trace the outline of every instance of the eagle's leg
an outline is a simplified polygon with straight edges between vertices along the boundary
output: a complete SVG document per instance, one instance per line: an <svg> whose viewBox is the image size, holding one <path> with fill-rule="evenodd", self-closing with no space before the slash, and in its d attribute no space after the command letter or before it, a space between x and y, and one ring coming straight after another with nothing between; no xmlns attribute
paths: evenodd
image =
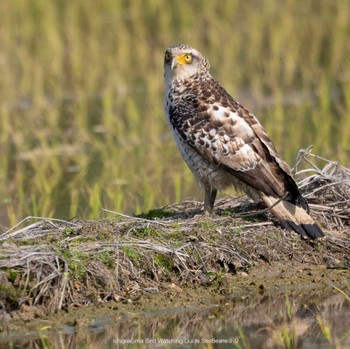
<svg viewBox="0 0 350 349"><path fill-rule="evenodd" d="M211 214L213 211L214 204L217 193L217 190L212 188L208 186L206 186L205 189L204 208L204 213Z"/></svg>

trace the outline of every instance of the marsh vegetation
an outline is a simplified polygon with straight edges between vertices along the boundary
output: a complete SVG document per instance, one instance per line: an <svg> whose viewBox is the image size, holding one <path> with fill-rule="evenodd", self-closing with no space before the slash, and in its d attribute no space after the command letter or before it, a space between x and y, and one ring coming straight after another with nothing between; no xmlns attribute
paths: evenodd
<svg viewBox="0 0 350 349"><path fill-rule="evenodd" d="M188 197L201 198L201 194L179 155L163 114L163 52L170 44L184 42L200 49L211 61L213 74L229 92L258 116L286 160L292 165L299 149L314 144L314 153L349 164L350 104L350 7L348 1L223 1L195 1L187 2L151 0L143 1L74 1L14 0L0 2L1 55L0 108L0 223L2 230L13 225L28 215L61 218L98 218L101 207L124 213L138 213Z"/></svg>

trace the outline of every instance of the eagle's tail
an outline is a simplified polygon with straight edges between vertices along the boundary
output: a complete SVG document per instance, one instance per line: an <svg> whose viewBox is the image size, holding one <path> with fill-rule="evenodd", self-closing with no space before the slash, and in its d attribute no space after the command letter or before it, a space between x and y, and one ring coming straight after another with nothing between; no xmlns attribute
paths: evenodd
<svg viewBox="0 0 350 349"><path fill-rule="evenodd" d="M270 196L260 192L260 196L263 201L267 206L267 207L271 207L271 212L279 221L282 226L288 230L292 230L298 233L304 237L308 237L314 239L324 236L324 234L320 228L304 209L289 202L284 200L279 201L280 199Z"/></svg>

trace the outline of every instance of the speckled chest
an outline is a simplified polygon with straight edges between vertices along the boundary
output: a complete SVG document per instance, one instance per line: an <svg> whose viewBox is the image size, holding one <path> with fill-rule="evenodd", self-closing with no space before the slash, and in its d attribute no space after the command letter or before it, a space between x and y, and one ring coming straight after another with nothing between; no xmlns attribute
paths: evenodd
<svg viewBox="0 0 350 349"><path fill-rule="evenodd" d="M192 86L186 85L175 84L167 89L165 101L165 114L168 122L173 132L177 145L182 156L192 172L200 186L221 189L232 184L232 176L222 169L214 162L200 154L195 148L194 143L203 135L202 128L207 120L207 103L200 104L200 97L197 95L201 92L198 85L195 81Z"/></svg>

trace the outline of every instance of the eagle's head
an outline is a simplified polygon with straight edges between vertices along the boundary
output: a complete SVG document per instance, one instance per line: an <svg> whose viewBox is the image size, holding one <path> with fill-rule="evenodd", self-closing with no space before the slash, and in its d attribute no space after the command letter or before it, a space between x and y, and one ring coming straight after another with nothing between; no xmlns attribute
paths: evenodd
<svg viewBox="0 0 350 349"><path fill-rule="evenodd" d="M167 83L171 82L173 80L185 79L190 77L196 74L203 75L208 74L210 66L208 60L199 52L195 49L187 45L180 44L172 46L166 49L164 59L164 76Z"/></svg>

